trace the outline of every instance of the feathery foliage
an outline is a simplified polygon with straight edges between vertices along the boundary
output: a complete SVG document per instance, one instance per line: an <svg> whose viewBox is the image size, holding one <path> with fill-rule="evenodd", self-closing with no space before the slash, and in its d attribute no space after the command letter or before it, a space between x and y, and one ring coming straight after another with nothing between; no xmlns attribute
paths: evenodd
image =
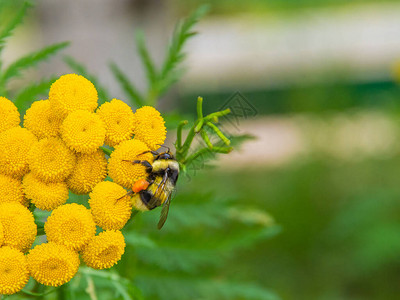
<svg viewBox="0 0 400 300"><path fill-rule="evenodd" d="M69 42L61 42L63 43L54 44L50 46L44 48L36 52L30 53L25 56L20 58L14 62L7 68L3 71L0 80L0 85L4 85L12 78L18 77L21 75L21 71L35 66L39 63L47 59L51 56L55 54L69 45Z"/></svg>
<svg viewBox="0 0 400 300"><path fill-rule="evenodd" d="M45 61L67 47L70 42L61 42L43 48L37 51L29 53L13 62L5 69L0 58L0 95L14 99L16 99L17 104L22 107L25 108L40 95L44 93L51 85L51 81L47 80L42 80L39 82L30 83L27 87L17 94L11 92L9 88L9 82L14 79L22 76L23 72L31 68L35 67L40 63ZM2 30L0 27L0 56L5 45L6 41L13 33L16 27L22 23L28 9L31 5L29 2L25 1L12 19L8 23L4 24ZM6 10L7 6L6 3L4 6L0 6L0 9Z"/></svg>
<svg viewBox="0 0 400 300"><path fill-rule="evenodd" d="M118 81L121 87L128 97L133 105L140 107L144 105L143 97L141 96L139 92L134 85L130 82L128 78L123 72L115 63L111 63L110 68L114 75Z"/></svg>
<svg viewBox="0 0 400 300"><path fill-rule="evenodd" d="M15 105L23 110L27 109L30 103L26 100L30 100L34 98L34 96L39 95L46 94L48 91L51 85L57 78L56 76L52 76L48 79L43 79L37 82L34 82L29 84L23 89L15 94L15 96L13 97Z"/></svg>
<svg viewBox="0 0 400 300"><path fill-rule="evenodd" d="M0 53L1 53L5 45L6 41L7 38L11 36L17 26L22 23L22 22L27 10L30 6L29 2L24 2L22 7L20 8L15 16L11 21L4 25L4 27L0 32ZM1 6L0 9L4 10L6 6L4 1Z"/></svg>
<svg viewBox="0 0 400 300"><path fill-rule="evenodd" d="M247 283L245 276L239 276L235 280L224 274L223 267L235 253L241 249L247 249L253 246L258 242L272 237L280 231L280 227L275 224L271 216L260 210L239 206L235 199L217 198L212 194L193 193L190 187L180 184L177 195L173 201L168 224L161 233L153 230L158 214L139 214L126 230L127 253L126 262L121 263L117 268L120 274L128 278L133 278L133 282L137 285L147 298L154 299L264 299L278 299L274 293L253 283Z"/></svg>
<svg viewBox="0 0 400 300"><path fill-rule="evenodd" d="M190 38L196 34L192 29L202 17L206 14L209 9L209 5L203 5L175 27L171 40L166 50L165 58L162 66L158 69L151 56L145 44L145 39L142 31L136 32L136 39L137 51L146 72L147 82L147 91L142 95L135 86L135 85L121 69L114 63L110 63L110 68L121 87L128 97L132 104L136 106L149 105L155 106L158 100L175 82L179 80L183 73L183 71L180 65L183 61L185 57L183 50L185 45Z"/></svg>

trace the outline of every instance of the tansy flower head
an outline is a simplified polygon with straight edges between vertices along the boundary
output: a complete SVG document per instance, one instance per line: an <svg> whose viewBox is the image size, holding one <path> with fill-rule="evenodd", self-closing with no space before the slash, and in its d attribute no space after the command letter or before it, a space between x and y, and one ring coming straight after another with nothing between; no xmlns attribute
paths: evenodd
<svg viewBox="0 0 400 300"><path fill-rule="evenodd" d="M125 247L125 243L123 235L120 231L103 231L97 236L93 237L86 247L82 250L82 257L85 263L90 267L97 269L102 269L109 268L116 264L121 258L124 253Z"/></svg>
<svg viewBox="0 0 400 300"><path fill-rule="evenodd" d="M28 173L28 174L24 176L22 185L26 196L38 208L42 210L50 211L65 203L67 201L69 194L67 184L64 182L54 182L47 183L42 181L35 177L32 173Z"/></svg>
<svg viewBox="0 0 400 300"><path fill-rule="evenodd" d="M159 145L164 143L166 136L166 129L164 120L160 114L154 107L148 106L144 106L135 111L134 117L134 125L135 123L134 132L135 138L140 140L147 144L148 147L152 150L157 150L159 147Z"/></svg>
<svg viewBox="0 0 400 300"><path fill-rule="evenodd" d="M145 160L151 163L153 160L153 155L149 152L143 153L150 150L146 145L146 144L139 140L133 139L127 141L121 142L115 149L112 153L108 162L108 167L109 175L113 180L115 182L127 188L131 188L136 181L147 176L146 168L140 164L134 164L133 161L136 160Z"/></svg>
<svg viewBox="0 0 400 300"><path fill-rule="evenodd" d="M11 202L17 202L23 204L25 204L25 200L23 191L22 186L21 180L8 176L1 174L0 175L0 203Z"/></svg>
<svg viewBox="0 0 400 300"><path fill-rule="evenodd" d="M51 109L51 105L49 100L42 100L38 101L35 101L27 111L24 117L24 127L31 131L34 135L40 139L48 137L53 137L58 135L63 118L57 114Z"/></svg>
<svg viewBox="0 0 400 300"><path fill-rule="evenodd" d="M114 147L121 142L127 140L131 138L133 134L134 122L133 113L131 109L127 104L122 101L114 98L111 102L107 102L101 105L96 112L101 118L105 124L106 132L106 138L105 143L113 147Z"/></svg>
<svg viewBox="0 0 400 300"><path fill-rule="evenodd" d="M1 173L18 178L20 178L24 175L29 171L28 162L28 154L30 150L33 145L38 139L30 132L27 129L19 127L14 127L0 133L0 149L2 149L2 153L0 156L0 173Z"/></svg>
<svg viewBox="0 0 400 300"><path fill-rule="evenodd" d="M56 208L48 218L44 226L48 241L63 245L74 250L78 251L96 234L96 227L91 214L89 210L82 205L74 203L60 206L61 207Z"/></svg>
<svg viewBox="0 0 400 300"><path fill-rule="evenodd" d="M62 138L68 147L80 153L94 153L98 148L104 144L106 131L103 123L99 116L94 113L82 110L78 110L68 115L61 126L61 132Z"/></svg>
<svg viewBox="0 0 400 300"><path fill-rule="evenodd" d="M132 208L129 196L125 196L127 191L117 184L109 181L103 181L96 185L90 195L89 203L93 217L97 225L106 230L118 230L122 228L130 218Z"/></svg>
<svg viewBox="0 0 400 300"><path fill-rule="evenodd" d="M20 115L16 107L13 102L12 102L6 98L0 96L0 132L2 132L10 128L19 126L20 121Z"/></svg>
<svg viewBox="0 0 400 300"><path fill-rule="evenodd" d="M24 252L30 249L36 237L37 232L37 228L34 219L33 214L25 207L18 203L14 202L0 204L0 222L3 226L4 236L4 244L15 248Z"/></svg>
<svg viewBox="0 0 400 300"><path fill-rule="evenodd" d="M75 165L75 155L64 143L61 139L54 137L46 138L41 140L34 145L29 153L29 166L33 174L42 181L49 182L59 182L65 180L71 173Z"/></svg>
<svg viewBox="0 0 400 300"><path fill-rule="evenodd" d="M74 277L78 270L80 262L78 253L69 249L63 245L61 245L51 242L48 243L40 244L30 251L27 257L28 268L32 277L37 281L42 284L56 287L64 284L70 281Z"/></svg>
<svg viewBox="0 0 400 300"><path fill-rule="evenodd" d="M29 271L28 271L26 259L23 253L16 249L6 246L0 248L0 294L4 294L8 295L16 293L20 291L27 283L29 279Z"/></svg>
<svg viewBox="0 0 400 300"><path fill-rule="evenodd" d="M0 221L0 247L3 245L4 241L4 232L2 223Z"/></svg>
<svg viewBox="0 0 400 300"><path fill-rule="evenodd" d="M71 175L68 177L67 182L68 187L73 193L78 194L87 194L93 190L94 186L106 178L107 174L107 161L104 154L100 149L95 152L90 154L77 154L77 160L76 165Z"/></svg>
<svg viewBox="0 0 400 300"><path fill-rule="evenodd" d="M98 96L97 91L92 83L84 77L76 74L67 74L62 76L52 84L49 93L49 98L53 110L62 117L66 117L70 113L77 110L86 110L92 112L97 108L98 102L97 104Z"/></svg>

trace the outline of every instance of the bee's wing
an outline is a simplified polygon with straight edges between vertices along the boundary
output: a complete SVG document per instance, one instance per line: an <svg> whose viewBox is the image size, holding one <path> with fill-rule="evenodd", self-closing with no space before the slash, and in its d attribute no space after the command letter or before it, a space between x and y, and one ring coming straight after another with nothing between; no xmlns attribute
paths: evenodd
<svg viewBox="0 0 400 300"><path fill-rule="evenodd" d="M165 223L168 215L171 197L171 194L169 194L167 199L164 203L162 209L159 221L157 226L159 230L160 229L161 229Z"/></svg>
<svg viewBox="0 0 400 300"><path fill-rule="evenodd" d="M148 207L154 208L157 206L161 205L161 203L157 203L162 197L165 193L165 188L168 177L168 175L166 171L161 181L159 184L155 183L154 183L157 187L154 192L152 197L148 204ZM169 199L165 200L166 201Z"/></svg>

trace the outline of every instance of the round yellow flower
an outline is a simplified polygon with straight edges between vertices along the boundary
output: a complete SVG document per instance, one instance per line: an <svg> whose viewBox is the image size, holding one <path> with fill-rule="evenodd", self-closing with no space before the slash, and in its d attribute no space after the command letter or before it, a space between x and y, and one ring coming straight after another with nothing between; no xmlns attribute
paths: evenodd
<svg viewBox="0 0 400 300"><path fill-rule="evenodd" d="M4 231L2 223L0 221L0 247L3 245L4 241Z"/></svg>
<svg viewBox="0 0 400 300"><path fill-rule="evenodd" d="M25 199L23 190L22 185L20 180L12 177L1 174L0 175L0 203L11 202L16 202L20 203L24 205L25 203Z"/></svg>
<svg viewBox="0 0 400 300"><path fill-rule="evenodd" d="M61 126L61 132L62 138L68 147L69 147L77 152L84 153L94 153L98 148L104 144L106 132L104 124L98 115L84 110L78 110L68 115Z"/></svg>
<svg viewBox="0 0 400 300"><path fill-rule="evenodd" d="M61 245L51 242L48 243L40 244L30 251L27 257L28 268L32 277L37 281L42 284L55 287L62 285L70 281L74 277L78 270L80 262L78 253L69 249L63 245Z"/></svg>
<svg viewBox="0 0 400 300"><path fill-rule="evenodd" d="M95 269L102 269L109 268L116 264L121 258L124 253L125 249L125 241L123 236L120 231L103 231L97 236L93 237L86 247L82 250L82 257L87 266L91 267Z"/></svg>
<svg viewBox="0 0 400 300"><path fill-rule="evenodd" d="M114 147L121 142L129 139L133 136L134 121L132 109L128 105L122 101L117 99L114 99L110 102L103 103L96 112L101 118L105 124L106 132L106 138L105 143L113 147Z"/></svg>
<svg viewBox="0 0 400 300"><path fill-rule="evenodd" d="M0 204L0 222L2 223L4 232L4 244L15 248L24 252L30 249L36 237L37 232L37 228L34 219L33 215L27 208L20 204L15 202L9 202Z"/></svg>
<svg viewBox="0 0 400 300"><path fill-rule="evenodd" d="M35 177L32 173L28 173L28 174L24 176L22 184L26 197L38 208L42 210L50 211L67 202L69 194L67 184L64 182L53 182L47 183L42 181Z"/></svg>
<svg viewBox="0 0 400 300"><path fill-rule="evenodd" d="M73 193L78 194L87 194L92 191L95 185L105 179L107 175L107 160L102 150L98 150L91 154L77 154L77 162L72 174L68 177L67 182L68 187Z"/></svg>
<svg viewBox="0 0 400 300"><path fill-rule="evenodd" d="M121 142L115 149L112 153L108 161L108 167L109 175L113 180L114 182L119 184L127 188L132 188L133 184L139 179L148 177L147 176L146 168L140 164L134 164L133 161L136 160L148 160L151 164L153 160L153 156L150 152L142 154L150 149L146 146L146 144L139 140L133 139L127 141Z"/></svg>
<svg viewBox="0 0 400 300"><path fill-rule="evenodd" d="M2 132L8 129L19 126L20 122L20 115L17 108L14 104L13 102L6 98L0 96L0 132Z"/></svg>
<svg viewBox="0 0 400 300"><path fill-rule="evenodd" d="M89 203L93 217L97 225L106 230L118 230L122 228L130 218L132 209L131 201L129 196L123 196L127 194L125 189L117 184L109 181L103 181L96 185L90 195Z"/></svg>
<svg viewBox="0 0 400 300"><path fill-rule="evenodd" d="M24 175L29 171L28 162L28 154L31 148L37 140L35 136L25 128L18 127L14 127L0 133L0 149L2 149L2 153L0 156L0 173L2 173L13 177L20 178Z"/></svg>
<svg viewBox="0 0 400 300"><path fill-rule="evenodd" d="M35 101L27 111L24 117L24 127L31 131L37 138L41 139L43 138L54 137L58 135L60 130L60 126L63 120L61 116L57 114L51 109L51 105L49 100L41 100L39 101Z"/></svg>
<svg viewBox="0 0 400 300"><path fill-rule="evenodd" d="M63 205L55 209L48 218L44 226L48 241L63 245L74 250L78 251L96 234L96 226L90 211L83 206L75 203Z"/></svg>
<svg viewBox="0 0 400 300"><path fill-rule="evenodd" d="M23 253L16 249L6 246L0 248L0 294L10 295L19 292L27 283L29 279L29 273L26 258Z"/></svg>
<svg viewBox="0 0 400 300"><path fill-rule="evenodd" d="M55 113L64 118L70 113L77 110L86 110L92 112L97 108L98 95L96 89L92 83L83 76L75 74L67 74L62 76L52 84L49 93L49 100Z"/></svg>
<svg viewBox="0 0 400 300"><path fill-rule="evenodd" d="M135 123L134 131L134 135L135 139L141 140L148 145L151 150L156 150L164 143L166 136L166 129L164 120L160 114L154 107L148 106L144 106L135 111L134 118L134 125Z"/></svg>
<svg viewBox="0 0 400 300"><path fill-rule="evenodd" d="M29 153L29 166L33 174L39 179L45 182L59 182L65 180L71 173L75 165L75 155L64 143L61 139L54 137L49 138L45 138L41 140L34 145Z"/></svg>

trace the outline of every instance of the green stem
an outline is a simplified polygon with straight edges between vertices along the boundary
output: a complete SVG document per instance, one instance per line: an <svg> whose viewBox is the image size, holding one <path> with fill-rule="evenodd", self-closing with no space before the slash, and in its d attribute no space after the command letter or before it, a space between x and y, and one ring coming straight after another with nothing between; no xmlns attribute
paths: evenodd
<svg viewBox="0 0 400 300"><path fill-rule="evenodd" d="M190 148L190 146L196 134L194 128L194 126L193 125L189 132L183 145L180 150L179 152L178 150L176 154L178 162L179 161L183 161L187 154Z"/></svg>
<svg viewBox="0 0 400 300"><path fill-rule="evenodd" d="M99 147L106 155L110 156L112 152L112 150L108 148L102 146Z"/></svg>
<svg viewBox="0 0 400 300"><path fill-rule="evenodd" d="M203 148L198 151L192 154L185 159L182 163L187 166L194 160L201 155L213 150L207 148Z"/></svg>
<svg viewBox="0 0 400 300"><path fill-rule="evenodd" d="M159 93L157 88L155 86L151 86L153 87L149 88L147 97L145 101L145 105L147 105L155 107L157 105L157 101Z"/></svg>
<svg viewBox="0 0 400 300"><path fill-rule="evenodd" d="M204 124L204 119L199 119L196 124L194 129L195 133L196 133L200 132Z"/></svg>
<svg viewBox="0 0 400 300"><path fill-rule="evenodd" d="M231 152L233 149L233 147L214 147L212 150L213 152L226 154Z"/></svg>
<svg viewBox="0 0 400 300"><path fill-rule="evenodd" d="M200 119L198 120L203 119L203 113L202 108L203 102L203 98L199 96L197 99L197 118Z"/></svg>
<svg viewBox="0 0 400 300"><path fill-rule="evenodd" d="M232 111L229 108L222 111L215 112L210 114L205 117L204 118L206 122L212 121L212 122L216 123L218 120L218 118L226 115L230 113Z"/></svg>
<svg viewBox="0 0 400 300"><path fill-rule="evenodd" d="M177 130L177 134L176 149L179 150L182 146L182 131L184 126L188 124L188 122L189 121L185 120L179 123Z"/></svg>
<svg viewBox="0 0 400 300"><path fill-rule="evenodd" d="M186 166L187 166L194 160L201 155L207 153L207 152L222 153L227 154L225 153L229 153L234 149L231 147L216 147L214 145L212 149L208 148L203 148L192 154L185 159L182 163L183 164Z"/></svg>
<svg viewBox="0 0 400 300"><path fill-rule="evenodd" d="M230 144L230 140L221 132L217 126L210 122L207 122L206 125L213 129L215 132L226 145L229 146Z"/></svg>
<svg viewBox="0 0 400 300"><path fill-rule="evenodd" d="M210 140L206 131L204 130L203 129L200 133L204 141L210 150L211 149L214 147Z"/></svg>

